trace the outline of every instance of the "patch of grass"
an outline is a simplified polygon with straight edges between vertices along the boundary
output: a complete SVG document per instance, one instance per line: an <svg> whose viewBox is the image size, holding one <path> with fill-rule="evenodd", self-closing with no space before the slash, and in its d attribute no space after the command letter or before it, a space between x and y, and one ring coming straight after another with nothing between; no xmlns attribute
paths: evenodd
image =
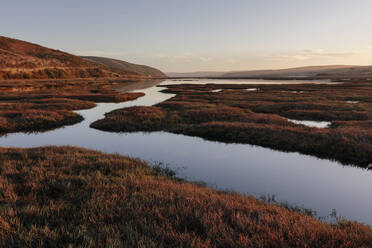
<svg viewBox="0 0 372 248"><path fill-rule="evenodd" d="M248 196L243 196L233 193L225 193L180 180L162 176L163 170L152 169L141 161L117 155L110 155L84 149L69 147L42 147L29 149L0 149L0 247L7 247L179 247L362 247L372 247L372 230L368 227L351 221L342 221L335 224L327 224L300 212L289 210L283 206L272 205ZM165 176L170 175L166 170Z"/></svg>
<svg viewBox="0 0 372 248"><path fill-rule="evenodd" d="M353 82L334 85L221 85L214 84L198 85L168 85L164 92L172 93L178 95L166 101L151 107L133 107L113 111L107 114L105 118L92 123L91 127L108 131L164 131L202 137L211 140L258 145L284 151L293 151L338 161L342 163L365 167L372 163L372 82ZM286 118L302 120L327 121L333 122L330 128L313 128L290 122ZM247 91L246 88L257 88L257 91ZM360 101L355 104L348 103L349 100ZM211 92L215 89L223 89L219 92Z"/></svg>
<svg viewBox="0 0 372 248"><path fill-rule="evenodd" d="M4 82L0 83L0 135L12 132L27 131L41 131L72 124L82 121L84 117L72 112L72 110L87 109L96 106L95 102L118 102L132 100L144 95L141 93L120 93L116 92L111 89L112 85L107 81L67 81L54 82L50 81L30 82Z"/></svg>
<svg viewBox="0 0 372 248"><path fill-rule="evenodd" d="M151 164L151 168L155 173L156 174L160 176L172 179L176 179L180 180L180 179L176 177L177 172L176 171L172 169L160 162L157 162L152 165Z"/></svg>

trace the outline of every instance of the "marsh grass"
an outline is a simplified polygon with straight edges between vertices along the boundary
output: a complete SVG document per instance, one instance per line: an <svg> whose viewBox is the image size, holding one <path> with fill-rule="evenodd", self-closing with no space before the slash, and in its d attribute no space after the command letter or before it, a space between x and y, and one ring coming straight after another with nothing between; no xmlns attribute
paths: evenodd
<svg viewBox="0 0 372 248"><path fill-rule="evenodd" d="M372 230L364 225L344 220L333 224L324 223L304 213L235 193L226 193L184 181L177 180L169 170L153 169L141 161L117 155L110 155L85 149L69 147L43 147L30 149L0 148L0 247L7 247L321 247L372 247Z"/></svg>
<svg viewBox="0 0 372 248"><path fill-rule="evenodd" d="M215 84L199 85L193 84L167 85L165 92L177 95L166 101L150 107L134 107L116 110L106 114L105 118L92 123L91 127L107 131L164 131L202 137L211 140L236 143L245 143L267 147L283 151L293 151L339 161L344 164L367 167L372 161L372 84L368 82L354 82L345 84L329 85L228 85ZM322 121L332 122L329 128L312 128L290 122L287 118L299 120ZM259 91L246 92L245 88L260 87ZM361 102L357 104L349 104L344 101L353 99ZM303 94L294 94L290 91L303 91ZM223 89L223 91L210 93L215 89Z"/></svg>
<svg viewBox="0 0 372 248"><path fill-rule="evenodd" d="M83 117L73 112L73 110L88 109L96 106L95 102L119 102L133 100L144 95L141 93L119 93L110 89L111 85L108 81L91 81L72 81L51 82L47 81L43 82L6 82L0 83L0 135L12 132L18 132L43 131L67 125L71 125L82 121Z"/></svg>
<svg viewBox="0 0 372 248"><path fill-rule="evenodd" d="M178 173L177 170L170 168L169 165L165 165L164 163L160 162L155 162L151 164L150 165L150 166L154 173L159 176L163 177L180 181L184 181L183 180L182 178L177 176Z"/></svg>

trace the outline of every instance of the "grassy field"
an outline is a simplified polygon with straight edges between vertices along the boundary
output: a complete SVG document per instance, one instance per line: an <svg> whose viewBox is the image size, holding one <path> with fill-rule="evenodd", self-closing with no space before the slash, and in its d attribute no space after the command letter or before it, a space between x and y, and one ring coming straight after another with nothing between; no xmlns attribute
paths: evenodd
<svg viewBox="0 0 372 248"><path fill-rule="evenodd" d="M12 132L18 132L41 131L76 123L84 119L79 115L72 112L73 110L86 109L94 107L96 102L118 102L136 99L144 94L140 93L119 93L111 89L114 86L107 80L101 80L71 81L67 80L65 81L24 81L0 82L0 135Z"/></svg>
<svg viewBox="0 0 372 248"><path fill-rule="evenodd" d="M5 37L0 35L0 79L53 79L94 78L108 78L135 79L139 80L149 78L162 78L166 77L162 72L152 67L134 64L123 61L108 58L94 57L80 57L58 50L45 47L25 41Z"/></svg>
<svg viewBox="0 0 372 248"><path fill-rule="evenodd" d="M156 131L161 130L206 138L212 140L253 144L284 151L294 151L339 161L345 164L350 164L365 167L372 163L372 82L364 81L332 85L220 85L215 84L199 85L186 84L180 85L168 85L165 92L177 94L176 96L164 102L151 107L134 107L112 111L106 115L105 119L94 122L91 127L108 131ZM286 118L301 120L328 121L332 123L329 128L314 128L292 123Z"/></svg>
<svg viewBox="0 0 372 248"><path fill-rule="evenodd" d="M141 161L117 155L109 155L94 151L70 147L43 147L30 149L0 148L0 247L7 247L346 247L372 247L372 230L368 227L354 222L342 221L336 224L326 224L310 216L281 207L269 204L251 197L221 192L202 186L163 176L162 170L153 170L146 164Z"/></svg>

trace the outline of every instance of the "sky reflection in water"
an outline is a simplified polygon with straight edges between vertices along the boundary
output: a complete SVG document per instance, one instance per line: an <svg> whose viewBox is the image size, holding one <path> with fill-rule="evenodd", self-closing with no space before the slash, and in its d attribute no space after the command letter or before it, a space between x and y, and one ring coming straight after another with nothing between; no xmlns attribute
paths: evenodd
<svg viewBox="0 0 372 248"><path fill-rule="evenodd" d="M250 145L236 144L229 144L207 141L200 138L161 132L145 133L141 132L129 133L115 133L105 132L89 128L90 123L103 117L106 112L120 108L134 106L150 106L173 96L159 92L163 88L154 86L149 82L150 89L144 84L129 89L145 93L145 96L134 101L116 104L112 103L100 103L95 109L76 111L84 116L85 120L78 124L42 133L34 133L28 134L20 133L10 134L0 138L0 146L25 147L32 147L48 145L70 145L88 148L110 153L117 153L140 158L147 161L160 161L177 170L181 176L190 180L201 181L220 189L232 190L257 196L266 195L276 195L276 199L315 210L319 216L327 216L333 209L337 209L337 213L349 219L355 220L372 225L372 216L369 212L372 208L372 200L370 193L372 186L372 172L352 167L344 167L338 163L296 153L287 153ZM166 80L163 84L170 84L181 83L176 81Z"/></svg>

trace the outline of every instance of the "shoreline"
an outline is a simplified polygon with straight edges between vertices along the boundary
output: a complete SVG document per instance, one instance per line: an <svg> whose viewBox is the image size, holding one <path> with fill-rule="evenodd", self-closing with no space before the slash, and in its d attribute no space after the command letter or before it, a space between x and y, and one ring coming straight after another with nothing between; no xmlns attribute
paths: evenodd
<svg viewBox="0 0 372 248"><path fill-rule="evenodd" d="M2 238L0 244L4 246L47 244L52 245L71 244L83 246L90 240L90 245L105 246L114 243L130 242L134 247L141 243L163 246L166 244L174 246L221 246L234 247L238 246L273 247L291 246L330 247L336 243L340 246L359 247L372 245L372 230L369 226L350 221L340 220L335 224L327 224L308 215L282 206L272 205L260 200L234 193L226 193L175 178L174 174L162 169L151 169L149 165L136 159L73 147L58 147L48 146L28 149L12 148L0 148L0 161L6 161L3 170L13 173L0 173L8 202L0 212L2 218L0 232ZM10 180L13 174L18 176L18 181Z"/></svg>
<svg viewBox="0 0 372 248"><path fill-rule="evenodd" d="M346 165L352 165L366 168L372 163L370 138L370 97L367 89L371 86L367 83L354 83L335 85L293 85L289 84L276 85L211 84L184 84L162 85L168 89L161 91L177 95L166 101L150 107L134 107L115 110L107 113L105 118L94 122L90 126L99 130L116 132L151 131L163 131L201 137L210 140L232 143L243 143L262 146L282 151L290 151L338 161ZM288 119L311 121L326 121L331 123L330 128L316 128L290 122ZM351 99L358 99L359 103L355 104L346 103ZM259 90L251 91L245 91L253 87ZM296 95L292 92L301 92Z"/></svg>

